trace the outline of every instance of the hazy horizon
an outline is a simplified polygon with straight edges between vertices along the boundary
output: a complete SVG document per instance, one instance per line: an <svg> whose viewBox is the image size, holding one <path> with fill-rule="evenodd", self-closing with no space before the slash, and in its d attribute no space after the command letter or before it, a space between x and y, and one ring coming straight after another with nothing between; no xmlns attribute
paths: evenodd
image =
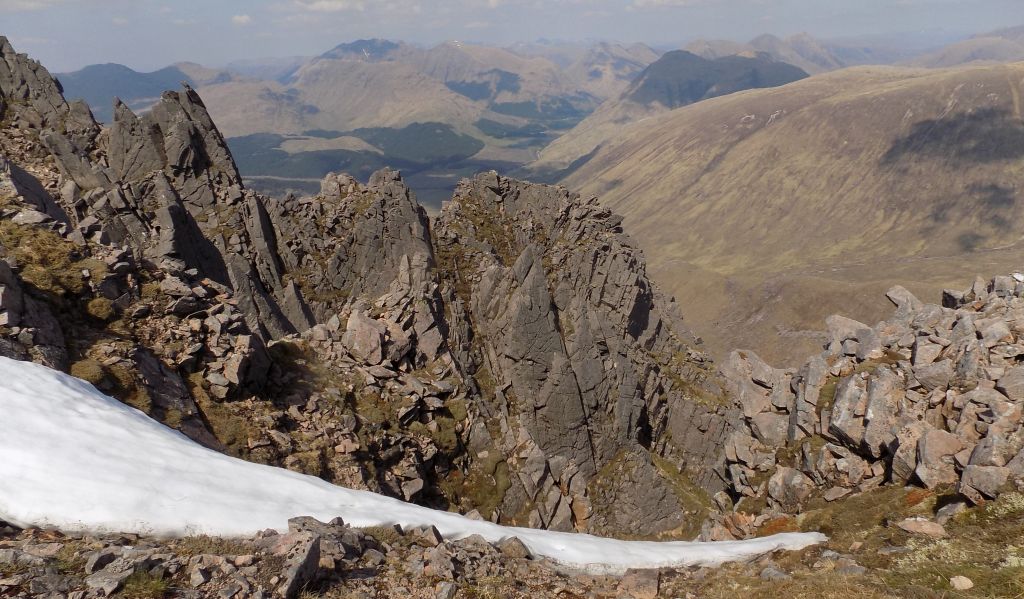
<svg viewBox="0 0 1024 599"><path fill-rule="evenodd" d="M874 37L889 38L919 47L947 42L954 38L1024 23L1024 8L1018 0L865 0L855 5L841 0L447 0L223 0L214 4L197 0L0 0L1 34L7 35L19 51L28 53L56 72L73 71L89 64L116 62L140 70L151 70L184 60L217 67L236 60L319 54L340 43L365 38L383 38L427 45L453 39L502 46L548 39L571 42L606 40L627 43L641 42L667 49L700 37L744 41L766 32L781 36L805 32L822 39Z"/></svg>

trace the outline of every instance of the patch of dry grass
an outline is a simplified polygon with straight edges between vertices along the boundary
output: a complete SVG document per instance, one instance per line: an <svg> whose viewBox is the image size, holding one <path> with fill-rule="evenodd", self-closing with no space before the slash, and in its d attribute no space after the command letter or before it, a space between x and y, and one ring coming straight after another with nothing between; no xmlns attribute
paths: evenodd
<svg viewBox="0 0 1024 599"><path fill-rule="evenodd" d="M177 553L186 556L208 555L229 556L249 555L253 552L253 548L238 540L202 535L196 535L182 538L173 542L173 546Z"/></svg>
<svg viewBox="0 0 1024 599"><path fill-rule="evenodd" d="M688 591L703 599L735 599L739 598L764 599L900 599L902 596L886 588L881 581L862 576L847 576L831 572L800 575L787 580L763 580L755 576L745 575L727 569L715 573L703 583L688 583L679 587L672 585L663 585L663 596L685 596Z"/></svg>
<svg viewBox="0 0 1024 599"><path fill-rule="evenodd" d="M102 261L82 256L75 245L51 231L34 226L20 225L5 220L0 222L0 244L8 248L20 266L20 276L25 283L43 293L61 297L83 293L87 288L86 280L82 271L89 271L91 279L100 280L108 270Z"/></svg>

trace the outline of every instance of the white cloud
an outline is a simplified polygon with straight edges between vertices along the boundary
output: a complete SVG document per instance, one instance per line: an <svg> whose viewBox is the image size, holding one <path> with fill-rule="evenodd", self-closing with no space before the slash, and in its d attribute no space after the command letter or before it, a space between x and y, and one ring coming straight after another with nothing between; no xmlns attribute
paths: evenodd
<svg viewBox="0 0 1024 599"><path fill-rule="evenodd" d="M235 15L231 17L232 23L236 25L242 26L250 24L252 21L252 17L247 14L243 14L239 15Z"/></svg>
<svg viewBox="0 0 1024 599"><path fill-rule="evenodd" d="M113 25L120 26L125 26L130 23L128 19L121 17L116 17L111 20Z"/></svg>
<svg viewBox="0 0 1024 599"><path fill-rule="evenodd" d="M293 4L302 9L315 12L331 12L354 11L365 11L366 5L363 0L293 0Z"/></svg>

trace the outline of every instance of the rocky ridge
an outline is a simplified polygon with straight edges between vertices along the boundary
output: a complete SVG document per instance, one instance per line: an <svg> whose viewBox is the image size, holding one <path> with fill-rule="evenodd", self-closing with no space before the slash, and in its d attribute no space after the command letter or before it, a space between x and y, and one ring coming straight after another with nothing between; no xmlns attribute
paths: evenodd
<svg viewBox="0 0 1024 599"><path fill-rule="evenodd" d="M622 232L618 217L559 188L522 183L486 174L464 184L436 223L431 223L397 172L381 170L365 186L342 174L327 177L317 197L272 199L245 189L223 139L195 91L168 92L143 116L117 101L111 126L101 129L82 105L65 103L58 81L2 39L3 167L0 352L71 372L213 448L423 503L478 513L491 520L559 529L632 532L639 512L650 512L640 534L682 533L698 524L723 480L714 470L734 412L723 406L712 369L668 302L647 278L641 253ZM623 481L644 481L654 494Z"/></svg>

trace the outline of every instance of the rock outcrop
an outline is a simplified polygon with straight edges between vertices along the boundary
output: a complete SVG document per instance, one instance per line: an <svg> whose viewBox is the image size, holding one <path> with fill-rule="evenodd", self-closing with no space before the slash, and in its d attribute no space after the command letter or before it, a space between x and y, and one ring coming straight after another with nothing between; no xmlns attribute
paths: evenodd
<svg viewBox="0 0 1024 599"><path fill-rule="evenodd" d="M641 253L620 228L621 218L560 188L522 183L490 173L462 183L436 223L436 244L451 320L465 325L461 330L454 326L450 346L481 392L480 413L497 434L490 441L512 459L513 479L502 508L514 514L529 505L545 507L529 513L529 524L565 527L586 522L592 511L588 491L609 464L633 456L632 449L670 457L705 488L716 491L715 452L703 453L704 448L720 446L729 428L729 411L715 403L717 391L707 362L679 320L675 307L647 278ZM656 488L668 488L671 472L648 478ZM650 491L632 488L635 502ZM668 503L667 511L682 512L681 505ZM650 514L654 521L670 514Z"/></svg>
<svg viewBox="0 0 1024 599"><path fill-rule="evenodd" d="M1024 378L1024 328L1024 274L976 280L969 290L946 290L941 305L923 303L902 287L895 287L886 294L897 308L893 316L873 327L835 315L827 320L830 341L824 351L797 369L774 369L750 352L733 352L723 371L743 413L745 426L732 433L727 447L730 490L735 498L763 498L777 512L796 512L812 498L821 497L828 501L886 484L909 485L954 490L973 505L994 499L1005 489L1024 486L1024 394L1020 383Z"/></svg>

